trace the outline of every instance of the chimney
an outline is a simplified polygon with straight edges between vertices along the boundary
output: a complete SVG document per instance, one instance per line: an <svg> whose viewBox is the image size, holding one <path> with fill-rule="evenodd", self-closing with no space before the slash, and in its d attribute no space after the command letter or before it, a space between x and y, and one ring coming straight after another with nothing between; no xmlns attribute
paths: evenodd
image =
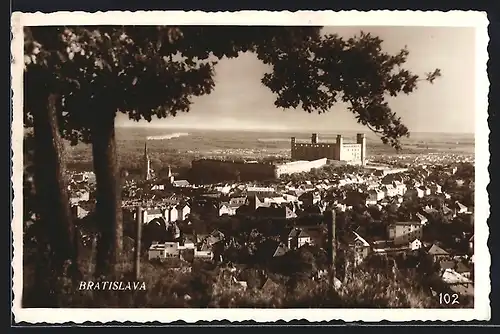
<svg viewBox="0 0 500 334"><path fill-rule="evenodd" d="M337 135L336 138L336 143L342 145L343 141L342 135Z"/></svg>
<svg viewBox="0 0 500 334"><path fill-rule="evenodd" d="M313 133L311 137L311 143L313 144L317 144L319 140L318 135L317 133Z"/></svg>
<svg viewBox="0 0 500 334"><path fill-rule="evenodd" d="M357 143L361 145L361 164L364 165L365 165L366 157L366 138L364 133L361 133L357 134Z"/></svg>
<svg viewBox="0 0 500 334"><path fill-rule="evenodd" d="M295 137L291 137L291 158L292 160L295 159L295 155L296 155L295 153L296 139Z"/></svg>

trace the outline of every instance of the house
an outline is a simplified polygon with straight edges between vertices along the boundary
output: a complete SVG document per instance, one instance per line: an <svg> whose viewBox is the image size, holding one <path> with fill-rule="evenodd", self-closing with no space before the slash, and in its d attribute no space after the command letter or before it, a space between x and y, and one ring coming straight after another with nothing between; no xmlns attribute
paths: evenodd
<svg viewBox="0 0 500 334"><path fill-rule="evenodd" d="M455 201L455 207L454 205L455 213L456 214L462 214L469 213L469 212L468 208L464 205L457 201Z"/></svg>
<svg viewBox="0 0 500 334"><path fill-rule="evenodd" d="M425 186L419 186L421 187L417 187L421 190L423 194L423 196L427 196L431 194L431 191L429 187Z"/></svg>
<svg viewBox="0 0 500 334"><path fill-rule="evenodd" d="M282 196L275 196L273 197L265 197L263 200L263 201L266 205L270 205L275 204L279 206L281 206L285 204L288 204L288 201Z"/></svg>
<svg viewBox="0 0 500 334"><path fill-rule="evenodd" d="M81 219L86 217L89 213L90 212L86 210L80 205L74 205L71 207L72 213L74 218Z"/></svg>
<svg viewBox="0 0 500 334"><path fill-rule="evenodd" d="M211 250L203 249L199 250L195 249L194 256L196 258L198 258L208 260L212 260L214 256L213 252Z"/></svg>
<svg viewBox="0 0 500 334"><path fill-rule="evenodd" d="M220 216L227 215L233 215L230 209L229 204L228 202L221 202L219 205L218 211L218 215ZM234 213L235 215L235 212Z"/></svg>
<svg viewBox="0 0 500 334"><path fill-rule="evenodd" d="M164 211L164 217L167 222L174 222L180 220L186 220L191 212L191 209L189 205L185 203L181 203L183 204L178 204L174 206L168 206Z"/></svg>
<svg viewBox="0 0 500 334"><path fill-rule="evenodd" d="M439 268L441 272L443 272L449 269L454 269L455 267L455 261L451 260L444 260L439 262Z"/></svg>
<svg viewBox="0 0 500 334"><path fill-rule="evenodd" d="M185 220L191 212L191 210L190 206L186 203L181 203L183 204L178 204L175 208L177 211L177 220Z"/></svg>
<svg viewBox="0 0 500 334"><path fill-rule="evenodd" d="M149 260L158 259L163 259L166 257L165 252L165 245L163 244L158 244L157 242L153 242L148 251L148 258Z"/></svg>
<svg viewBox="0 0 500 334"><path fill-rule="evenodd" d="M310 244L311 242L311 238L308 233L303 230L304 229L296 228L292 228L290 232L288 233L287 238L288 248L290 249L294 249L299 248L306 244Z"/></svg>
<svg viewBox="0 0 500 334"><path fill-rule="evenodd" d="M424 196L424 191L419 187L408 188L404 196L408 198L423 198Z"/></svg>
<svg viewBox="0 0 500 334"><path fill-rule="evenodd" d="M382 189L387 197L392 197L398 194L398 191L392 183L391 184L387 184L382 187Z"/></svg>
<svg viewBox="0 0 500 334"><path fill-rule="evenodd" d="M191 186L189 182L190 181L184 180L175 180L172 182L172 186L176 188L182 188L189 187Z"/></svg>
<svg viewBox="0 0 500 334"><path fill-rule="evenodd" d="M428 218L427 218L423 215L417 212L416 215L417 219L419 220L422 225L424 225L428 223Z"/></svg>
<svg viewBox="0 0 500 334"><path fill-rule="evenodd" d="M396 180L392 182L392 184L394 187L396 191L396 195L402 196L406 193L407 189L407 187L403 182L399 180Z"/></svg>
<svg viewBox="0 0 500 334"><path fill-rule="evenodd" d="M264 217L274 219L292 219L297 217L296 213L291 209L287 206L279 206L276 205L272 206L264 206L258 207L255 211L255 215L259 217Z"/></svg>
<svg viewBox="0 0 500 334"><path fill-rule="evenodd" d="M90 199L90 193L88 190L82 189L78 189L78 190L72 193L69 200L71 204L78 204L79 202L83 202L91 200Z"/></svg>
<svg viewBox="0 0 500 334"><path fill-rule="evenodd" d="M220 203L218 212L219 216L227 215L231 216L236 215L237 210L241 205L233 205L227 202L223 202L221 203Z"/></svg>
<svg viewBox="0 0 500 334"><path fill-rule="evenodd" d="M388 230L389 239L393 241L395 245L401 245L408 244L412 241L416 239L422 239L423 231L423 225L419 222L411 221L409 222L397 222L389 225Z"/></svg>
<svg viewBox="0 0 500 334"><path fill-rule="evenodd" d="M231 192L232 188L231 186L226 184L227 185L221 186L219 186L215 187L215 190L223 194L229 194Z"/></svg>
<svg viewBox="0 0 500 334"><path fill-rule="evenodd" d="M404 196L402 195L397 194L399 195L395 196L395 203L400 204L402 204L404 200Z"/></svg>
<svg viewBox="0 0 500 334"><path fill-rule="evenodd" d="M418 250L422 248L422 242L418 239L416 239L409 243L409 249L412 251Z"/></svg>
<svg viewBox="0 0 500 334"><path fill-rule="evenodd" d="M467 278L470 278L471 276L472 269L471 269L470 265L463 261L459 261L461 260L457 261L455 266L454 269L456 272Z"/></svg>
<svg viewBox="0 0 500 334"><path fill-rule="evenodd" d="M165 190L165 186L166 185L157 183L150 186L152 187L150 188L152 191L159 190Z"/></svg>
<svg viewBox="0 0 500 334"><path fill-rule="evenodd" d="M431 189L431 194L440 194L442 193L442 189L441 185L435 183L431 183L429 186L430 191Z"/></svg>
<svg viewBox="0 0 500 334"><path fill-rule="evenodd" d="M273 254L273 258L279 257L285 255L289 250L289 249L285 244L281 243L276 247L276 249Z"/></svg>
<svg viewBox="0 0 500 334"><path fill-rule="evenodd" d="M179 256L179 243L177 242L166 242L164 243L165 251L165 257L169 257L174 258Z"/></svg>
<svg viewBox="0 0 500 334"><path fill-rule="evenodd" d="M168 222L173 222L178 220L179 218L179 213L178 209L174 206L170 206L165 209L165 220Z"/></svg>
<svg viewBox="0 0 500 334"><path fill-rule="evenodd" d="M369 255L370 249L370 244L356 232L353 232L354 236L354 238L352 246L354 250L354 265L358 265L360 263Z"/></svg>
<svg viewBox="0 0 500 334"><path fill-rule="evenodd" d="M309 234L309 239L308 244L311 245L316 245L320 247L324 247L324 244L326 240L327 231L327 227L326 226L318 225L313 225L311 226L302 226L301 228L308 236Z"/></svg>
<svg viewBox="0 0 500 334"><path fill-rule="evenodd" d="M186 249L195 249L196 247L196 241L194 235L184 235L183 246Z"/></svg>
<svg viewBox="0 0 500 334"><path fill-rule="evenodd" d="M179 242L166 242L161 244L157 242L153 242L148 251L148 256L149 260L156 259L174 258L179 257Z"/></svg>
<svg viewBox="0 0 500 334"><path fill-rule="evenodd" d="M469 240L469 250L473 255L474 251L474 236L473 234Z"/></svg>
<svg viewBox="0 0 500 334"><path fill-rule="evenodd" d="M435 244L433 244L427 251L427 253L433 257L434 261L440 261L449 258L450 254L444 250L440 247Z"/></svg>
<svg viewBox="0 0 500 334"><path fill-rule="evenodd" d="M150 222L155 219L160 218L164 219L165 217L164 210L163 210L159 208L150 208L152 209L147 209L143 210L143 223L146 224ZM134 217L135 219L135 215L134 213Z"/></svg>
<svg viewBox="0 0 500 334"><path fill-rule="evenodd" d="M439 211L432 207L427 205L427 206L422 209L422 212L428 217L432 217L432 215L439 213L437 212Z"/></svg>
<svg viewBox="0 0 500 334"><path fill-rule="evenodd" d="M201 240L201 242L211 247L216 244L224 240L225 239L225 235L221 232L219 230L215 229L208 235Z"/></svg>
<svg viewBox="0 0 500 334"><path fill-rule="evenodd" d="M245 196L238 196L236 197L231 197L229 200L229 205L234 206L239 206L247 204L247 197Z"/></svg>
<svg viewBox="0 0 500 334"><path fill-rule="evenodd" d="M473 282L468 278L458 273L453 269L446 269L441 276L441 278L450 288L454 292L462 296L473 296L474 292Z"/></svg>
<svg viewBox="0 0 500 334"><path fill-rule="evenodd" d="M373 205L377 204L378 201L383 199L385 197L385 193L379 189L372 189L367 192L366 205Z"/></svg>
<svg viewBox="0 0 500 334"><path fill-rule="evenodd" d="M299 196L298 199L300 202L301 200L304 205L305 206L311 206L317 204L321 199L321 195L316 191L307 191Z"/></svg>

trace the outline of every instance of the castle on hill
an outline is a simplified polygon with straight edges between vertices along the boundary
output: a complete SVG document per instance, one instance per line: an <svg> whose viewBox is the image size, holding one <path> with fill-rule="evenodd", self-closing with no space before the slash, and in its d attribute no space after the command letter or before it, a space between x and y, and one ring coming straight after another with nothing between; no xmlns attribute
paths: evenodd
<svg viewBox="0 0 500 334"><path fill-rule="evenodd" d="M311 161L326 158L330 160L344 161L348 163L366 165L366 139L365 134L361 133L357 134L357 138L356 143L345 143L341 135L337 135L336 143L320 142L318 134L313 133L311 137L311 142L307 143L297 142L295 137L291 137L291 158L296 161L299 160Z"/></svg>

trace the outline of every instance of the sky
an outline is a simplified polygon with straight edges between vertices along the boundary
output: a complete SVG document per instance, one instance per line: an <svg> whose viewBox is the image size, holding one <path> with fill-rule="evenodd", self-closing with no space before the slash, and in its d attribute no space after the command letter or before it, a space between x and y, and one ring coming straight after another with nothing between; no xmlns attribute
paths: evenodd
<svg viewBox="0 0 500 334"><path fill-rule="evenodd" d="M368 32L381 38L383 51L394 54L406 46L410 53L405 68L421 76L439 67L443 75L433 83L421 82L417 90L409 95L401 95L390 101L390 106L402 119L411 132L474 133L475 125L474 107L475 65L474 28L446 27L397 27L393 26L361 27L330 27L323 28L323 33L334 33L347 38L357 34L361 31ZM235 59L221 59L215 69L215 88L211 94L194 98L190 113L180 113L175 117L164 119L155 119L150 123L129 121L125 115L120 114L117 119L116 126L129 126L156 127L168 129L199 129L288 131L306 130L323 132L354 131L368 131L361 125L357 124L353 114L348 111L345 104L338 104L325 114L311 114L299 109L279 109L274 106L274 95L269 89L261 84L261 78L270 69L258 60L254 54L246 53Z"/></svg>

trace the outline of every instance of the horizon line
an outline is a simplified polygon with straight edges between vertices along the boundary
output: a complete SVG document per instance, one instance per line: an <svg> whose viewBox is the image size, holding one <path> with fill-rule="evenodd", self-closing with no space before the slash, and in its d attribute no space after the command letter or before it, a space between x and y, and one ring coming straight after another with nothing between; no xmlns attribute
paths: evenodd
<svg viewBox="0 0 500 334"><path fill-rule="evenodd" d="M241 131L248 132L293 132L316 133L330 133L341 132L374 133L370 130L366 131L349 129L337 130L331 130L299 129L266 128L261 129L253 128L236 128L232 129L220 128L207 128L185 127L165 127L157 126L149 127L146 125L128 126L130 125L117 125L114 127L121 129L149 129L147 130L156 129L161 129L169 131L191 130L198 131L208 131L231 132ZM409 131L410 135L415 133L422 134L435 134L437 133L452 134L475 135L475 132L466 132L458 131L454 132L448 131Z"/></svg>

